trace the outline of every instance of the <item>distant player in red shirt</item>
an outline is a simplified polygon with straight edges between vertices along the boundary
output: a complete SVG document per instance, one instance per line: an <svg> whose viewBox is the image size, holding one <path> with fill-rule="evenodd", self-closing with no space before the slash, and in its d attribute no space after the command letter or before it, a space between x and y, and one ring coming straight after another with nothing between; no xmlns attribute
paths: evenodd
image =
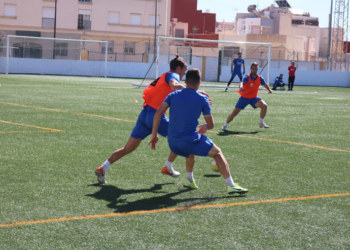
<svg viewBox="0 0 350 250"><path fill-rule="evenodd" d="M264 119L267 111L267 105L262 99L258 97L258 92L260 85L264 86L271 94L272 92L269 86L261 76L257 74L258 70L258 64L254 62L250 67L251 73L246 75L240 83L240 88L237 92L241 95L232 113L228 117L226 122L221 129L226 130L229 123L233 120L235 116L249 104L254 108L261 108L259 127L262 128L269 128L269 126L264 123Z"/></svg>
<svg viewBox="0 0 350 250"><path fill-rule="evenodd" d="M295 78L295 72L297 68L295 67L295 63L293 60L291 63L291 66L288 67L289 74L288 85L288 91L293 91L293 89Z"/></svg>

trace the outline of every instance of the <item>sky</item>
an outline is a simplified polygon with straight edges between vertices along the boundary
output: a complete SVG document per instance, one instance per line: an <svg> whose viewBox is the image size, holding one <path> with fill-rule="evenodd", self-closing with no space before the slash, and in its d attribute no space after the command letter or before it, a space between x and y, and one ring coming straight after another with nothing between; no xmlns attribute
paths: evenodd
<svg viewBox="0 0 350 250"><path fill-rule="evenodd" d="M204 13L208 8L210 11L210 13L216 13L216 21L222 21L225 19L226 22L234 22L236 13L248 13L247 8L250 5L257 5L257 9L263 9L276 2L273 0L250 0L246 1L238 0L198 0L198 10L202 10ZM328 21L329 17L331 0L287 0L291 7L297 9L301 9L305 12L309 12L312 17L319 17L319 27L328 27ZM274 5L277 6L277 4Z"/></svg>

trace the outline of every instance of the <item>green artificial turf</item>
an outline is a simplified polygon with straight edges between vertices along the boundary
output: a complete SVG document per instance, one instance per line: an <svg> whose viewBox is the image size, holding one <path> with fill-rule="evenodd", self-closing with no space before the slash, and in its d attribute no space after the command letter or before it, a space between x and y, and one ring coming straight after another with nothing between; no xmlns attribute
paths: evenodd
<svg viewBox="0 0 350 250"><path fill-rule="evenodd" d="M129 137L142 106L142 89L131 85L140 79L114 79L54 76L16 75L0 75L0 249L350 249L350 88L294 86L294 91L276 91L272 94L260 90L259 96L269 105L265 121L271 128L259 129L259 110L248 107L239 114L223 133L221 127L232 110L239 96L233 88L226 92L221 88L204 88L209 82L201 82L202 89L208 92L213 100L212 113L216 124L214 130L206 134L221 148L229 164L234 180L250 190L246 196L234 196L226 194L226 185L220 174L211 171L209 158L197 157L194 170L194 176L199 189L194 191L186 191L182 186L186 175L184 158L178 157L173 167L182 173L178 179L162 175L160 171L168 156L169 150L166 138L160 138L155 152L148 147L149 136L136 151L113 164L107 173L107 185L98 185L94 172L115 150L124 146ZM142 214L124 214L120 216L77 219L66 221L14 225L10 223L133 212L145 210ZM276 199L306 197L319 196L302 200L272 201ZM197 206L197 208L178 211L162 211L166 209ZM320 197L329 194L349 194L342 196ZM219 206L227 203L241 203L233 206ZM247 203L267 200L271 202Z"/></svg>

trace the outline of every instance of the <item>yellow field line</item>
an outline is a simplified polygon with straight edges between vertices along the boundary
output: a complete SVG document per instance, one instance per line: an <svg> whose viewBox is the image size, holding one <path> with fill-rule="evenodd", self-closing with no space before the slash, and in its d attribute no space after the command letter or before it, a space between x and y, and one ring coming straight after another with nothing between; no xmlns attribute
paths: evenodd
<svg viewBox="0 0 350 250"><path fill-rule="evenodd" d="M284 141L273 139L263 138L250 136L240 135L225 133L220 133L222 134L223 134L240 137L253 139L269 141L284 143L296 145L299 145L304 146L317 148L331 150L335 151L350 152L349 150L338 149L334 148L330 148L322 146L312 145L301 143L294 142ZM215 131L208 131L206 132L212 133L219 134L219 132Z"/></svg>
<svg viewBox="0 0 350 250"><path fill-rule="evenodd" d="M65 132L63 131L5 131L7 132L0 131L0 134L15 133L45 133L60 132Z"/></svg>
<svg viewBox="0 0 350 250"><path fill-rule="evenodd" d="M164 212L169 212L187 210L192 210L208 208L228 207L235 206L246 205L267 203L278 202L295 201L304 200L324 198L333 197L345 196L349 196L350 193L343 193L339 194L329 194L313 196L304 197L288 198L275 199L255 201L240 202L234 203L220 204L204 205L198 206L180 207L161 209L149 210L145 210L119 213L91 215L83 216L67 217L51 219L31 221L15 222L14 223L0 224L0 227L5 227L27 225L44 223L57 222L67 221L74 220L79 220L99 218L124 216L133 215L148 214Z"/></svg>
<svg viewBox="0 0 350 250"><path fill-rule="evenodd" d="M350 152L349 150L345 150L320 146L294 142L284 141L273 139L271 139L256 137L241 135L232 134L226 133L222 133L228 135L246 138L261 140L277 142L290 144L304 146L317 148L329 150L344 152ZM63 111L55 109L51 109L39 107L23 105L19 104L8 103L4 102L0 102L2 104L19 106L47 110L59 112L63 112L67 113L84 115L108 119L113 120L123 121L136 123L136 121L122 119L97 115L84 113L76 112ZM218 134L220 133L216 131L208 131L206 132Z"/></svg>
<svg viewBox="0 0 350 250"><path fill-rule="evenodd" d="M51 132L65 132L62 130L60 130L49 128L40 127L31 125L16 123L6 121L0 120L0 122L9 124L23 126L35 128L41 129L48 130Z"/></svg>
<svg viewBox="0 0 350 250"><path fill-rule="evenodd" d="M84 113L76 112L65 111L54 109L45 108L33 106L29 106L25 105L17 104L12 103L0 102L2 104L18 106L30 108L33 108L46 110L58 112L69 113L74 114L78 114L83 115L96 117L108 119L113 120L123 121L136 123L136 121L121 119L117 118L109 117L98 115Z"/></svg>

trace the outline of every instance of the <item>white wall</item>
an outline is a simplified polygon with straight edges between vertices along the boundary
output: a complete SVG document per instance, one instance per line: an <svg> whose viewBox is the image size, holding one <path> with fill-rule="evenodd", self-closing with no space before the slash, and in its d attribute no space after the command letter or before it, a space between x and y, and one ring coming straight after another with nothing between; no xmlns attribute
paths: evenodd
<svg viewBox="0 0 350 250"><path fill-rule="evenodd" d="M104 62L92 61L59 60L45 59L10 58L9 73L16 74L41 74L64 75L97 76L104 76ZM296 70L296 76L295 85L326 86L350 87L350 72L321 71L319 70ZM107 76L112 77L137 78L143 78L151 65L150 63L114 62L108 62L107 72ZM217 81L217 58L206 57L206 81ZM284 81L288 82L288 73L287 66L279 68L270 68L270 83L272 84L275 77L281 73L284 73ZM231 76L230 70L230 66L222 66L220 81L224 83L228 82ZM193 57L192 64L188 68L202 68L202 57ZM6 73L6 57L0 57L0 73ZM169 70L169 64L159 64L159 75ZM155 78L155 65L153 65L146 77L151 79ZM246 60L246 73L249 73L249 66L253 61ZM267 74L266 67L261 74L266 80ZM237 77L234 81L238 81Z"/></svg>

